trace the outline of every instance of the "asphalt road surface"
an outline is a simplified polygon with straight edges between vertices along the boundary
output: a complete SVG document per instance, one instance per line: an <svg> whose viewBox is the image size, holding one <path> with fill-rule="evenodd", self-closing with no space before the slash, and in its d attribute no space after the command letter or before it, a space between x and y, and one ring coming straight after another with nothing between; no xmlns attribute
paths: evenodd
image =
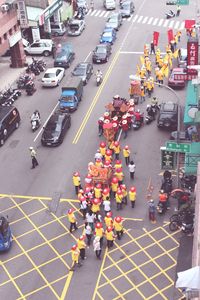
<svg viewBox="0 0 200 300"><path fill-rule="evenodd" d="M94 73L99 67L103 73L104 81L98 89L93 75L84 90L84 97L77 111L72 114L72 125L61 146L52 149L41 146L39 131L35 133L31 133L30 116L35 109L39 110L44 124L57 105L62 86L64 86L74 66L79 62L91 59L91 54L97 43L106 21L106 15L101 3L95 4L95 11L86 17L86 29L80 37L74 38L62 37L73 45L76 54L76 58L59 87L51 89L41 88L40 76L36 79L37 92L31 97L23 95L16 104L19 109L22 121L19 129L9 138L1 149L0 161L1 193L1 212L9 216L14 238L13 246L10 252L0 256L1 262L0 294L2 299L87 299L97 300L102 299L179 299L181 295L180 291L174 289L176 262L180 233L171 234L168 230L167 222L176 205L175 201L171 199L171 210L163 217L158 216L156 226L148 222L146 197L149 184L153 185L153 196L156 201L161 182L160 171L160 148L169 138L169 133L158 130L155 122L136 131L129 131L126 141L121 137L121 146L129 144L136 167L136 173L134 184L137 189L137 200L135 209L131 209L129 204L120 213L125 219L125 234L120 242L116 241L113 249L108 251L104 248L102 260L97 262L92 249L87 249L87 259L82 267L73 274L69 269L71 265L70 249L83 230L83 222L78 210L78 204L72 183L72 173L79 170L82 180L87 173L88 162L92 161L101 140L97 133L97 120L105 112L105 106L115 94L128 98L129 75L134 74L145 44L151 42L153 31L160 31L159 47L163 53L167 42L167 30L169 25L173 27L175 32L183 26L183 20L194 17L194 7L192 2L189 8L183 7L180 17L165 23L164 14L168 9L163 1L135 1L136 10L132 18L124 21L117 35L117 40L112 49L112 55L107 64L94 66ZM77 210L79 230L73 235L69 233L66 212L71 206ZM161 102L166 100L177 101L177 97L168 89L155 87L155 94ZM37 149L39 166L32 171L28 147L33 146ZM57 192L62 198L56 213L48 212L52 197L56 197ZM125 182L129 188L132 184L124 165ZM185 91L177 91L180 102L184 103ZM145 103L139 105L141 111L145 111L148 98ZM47 58L47 66L52 66L54 60ZM185 37L183 32L181 45L185 46ZM111 209L117 215L114 201Z"/></svg>

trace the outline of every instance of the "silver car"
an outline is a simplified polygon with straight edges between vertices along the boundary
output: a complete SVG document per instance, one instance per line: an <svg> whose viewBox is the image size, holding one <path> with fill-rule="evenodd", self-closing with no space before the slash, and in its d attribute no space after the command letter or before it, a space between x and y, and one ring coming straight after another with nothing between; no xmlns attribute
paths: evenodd
<svg viewBox="0 0 200 300"><path fill-rule="evenodd" d="M104 0L104 6L106 10L112 10L116 8L116 4L115 0Z"/></svg>
<svg viewBox="0 0 200 300"><path fill-rule="evenodd" d="M85 28L85 22L86 21L82 20L73 19L69 24L68 31L68 35L71 36L76 36L80 35Z"/></svg>

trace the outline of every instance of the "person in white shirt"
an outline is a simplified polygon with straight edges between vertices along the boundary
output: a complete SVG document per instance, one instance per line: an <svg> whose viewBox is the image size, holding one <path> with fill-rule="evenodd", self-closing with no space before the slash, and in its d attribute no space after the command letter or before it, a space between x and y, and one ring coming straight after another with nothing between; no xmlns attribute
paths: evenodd
<svg viewBox="0 0 200 300"><path fill-rule="evenodd" d="M130 161L129 165L128 166L130 174L130 177L133 181L134 178L135 172L135 165L134 161Z"/></svg>
<svg viewBox="0 0 200 300"><path fill-rule="evenodd" d="M110 206L111 204L109 198L110 197L106 197L106 200L103 201L103 203L105 215L109 212L111 211L111 207Z"/></svg>

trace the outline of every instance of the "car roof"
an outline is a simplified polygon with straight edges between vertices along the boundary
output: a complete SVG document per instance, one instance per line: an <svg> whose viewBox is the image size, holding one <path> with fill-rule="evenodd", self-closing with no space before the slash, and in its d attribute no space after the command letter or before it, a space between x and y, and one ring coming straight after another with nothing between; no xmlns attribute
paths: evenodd
<svg viewBox="0 0 200 300"><path fill-rule="evenodd" d="M55 123L59 120L63 120L65 116L66 115L60 112L55 112L50 118L48 122L47 121L47 125L49 123Z"/></svg>
<svg viewBox="0 0 200 300"><path fill-rule="evenodd" d="M41 39L37 40L34 40L33 43L40 42L45 42L52 43L54 42L50 39Z"/></svg>
<svg viewBox="0 0 200 300"><path fill-rule="evenodd" d="M47 73L53 73L57 71L59 69L64 69L62 68L49 68L44 72Z"/></svg>
<svg viewBox="0 0 200 300"><path fill-rule="evenodd" d="M108 46L108 44L99 44L95 47L98 48L96 47L101 48L107 48Z"/></svg>
<svg viewBox="0 0 200 300"><path fill-rule="evenodd" d="M161 108L163 111L170 112L176 111L178 106L177 103L175 103L168 101L170 102L166 102L161 104Z"/></svg>
<svg viewBox="0 0 200 300"><path fill-rule="evenodd" d="M80 62L82 63L78 63L75 68L80 67L87 67L88 64L89 66L89 63L87 62Z"/></svg>

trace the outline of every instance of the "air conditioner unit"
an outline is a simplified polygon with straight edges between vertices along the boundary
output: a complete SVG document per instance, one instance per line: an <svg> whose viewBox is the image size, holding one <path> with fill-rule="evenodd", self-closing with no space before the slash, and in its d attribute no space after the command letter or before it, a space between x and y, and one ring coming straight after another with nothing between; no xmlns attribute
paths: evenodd
<svg viewBox="0 0 200 300"><path fill-rule="evenodd" d="M1 5L1 10L2 12L6 12L9 11L10 7L9 4L5 4Z"/></svg>

